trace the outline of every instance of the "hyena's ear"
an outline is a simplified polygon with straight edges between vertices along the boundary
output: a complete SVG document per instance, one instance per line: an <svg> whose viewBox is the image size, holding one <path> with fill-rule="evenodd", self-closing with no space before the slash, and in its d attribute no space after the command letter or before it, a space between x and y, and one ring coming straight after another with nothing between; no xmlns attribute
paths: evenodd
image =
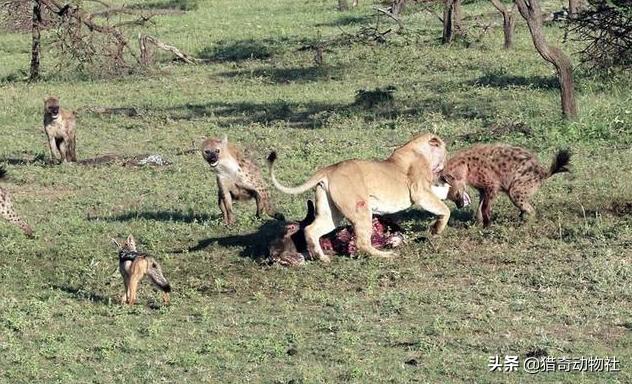
<svg viewBox="0 0 632 384"><path fill-rule="evenodd" d="M126 242L126 243L130 249L135 251L136 249L135 239L134 239L133 235L130 234L127 239Z"/></svg>
<svg viewBox="0 0 632 384"><path fill-rule="evenodd" d="M445 173L445 172L441 174L439 180L445 183L446 183L451 186L454 186L455 180L456 180L454 176L448 173Z"/></svg>

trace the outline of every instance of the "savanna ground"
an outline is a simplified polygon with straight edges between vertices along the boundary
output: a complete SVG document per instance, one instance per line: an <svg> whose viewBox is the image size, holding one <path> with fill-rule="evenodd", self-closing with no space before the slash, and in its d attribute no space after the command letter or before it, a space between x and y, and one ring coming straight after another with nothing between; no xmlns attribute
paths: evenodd
<svg viewBox="0 0 632 384"><path fill-rule="evenodd" d="M0 38L0 159L12 176L4 186L13 193L15 206L37 231L33 241L6 223L0 223L0 373L1 382L272 382L276 383L355 382L622 382L632 382L632 265L632 81L628 73L598 78L578 68L576 75L580 120L568 123L560 118L559 95L552 67L536 55L523 20L518 21L515 50L503 51L501 21L489 2L467 2L465 25L475 25L474 15L496 20L496 27L470 48L459 42L445 48L439 44L441 26L435 17L413 5L405 13L406 30L382 45L335 45L325 51L325 66L315 67L312 52L299 49L305 45L355 31L375 21L370 1L347 13L336 12L333 0L200 1L184 14L159 17L149 33L209 61L198 67L173 63L164 55L158 71L111 79L55 67L56 59L44 52L44 81L32 84L22 81L29 59L30 35L4 32ZM230 229L221 223L214 178L198 153L184 152L206 136L227 134L262 165L269 149L279 150L279 177L288 184L298 184L319 166L352 157L382 158L415 132L434 131L450 142L450 151L481 141L499 141L530 147L547 165L556 149L568 146L573 152L573 173L553 176L535 197L538 219L519 226L516 209L502 196L496 205L494 226L486 230L472 224L470 210L454 211L448 228L439 239L427 239L430 216L413 210L399 216L410 239L393 261L340 257L327 266L314 261L294 270L258 264L279 224L254 217L254 203L236 205L238 223ZM165 167L50 165L41 126L42 97L56 93L67 107L80 110L78 129L79 157L85 159L108 153L124 155L159 154L173 162ZM140 303L130 309L117 303L123 288L111 239L133 233L142 248L158 257L174 288L171 305L163 307L156 292L145 282L140 293ZM487 363L492 355L617 357L622 363L620 373L489 373ZM275 201L288 218L303 218L306 195L291 197L272 191ZM392 100L356 100L356 91L396 86ZM134 107L136 116L94 114L88 111L100 107ZM546 27L550 40L561 44L562 33L557 25ZM549 0L544 7L553 11L564 4ZM567 53L578 47L565 44Z"/></svg>

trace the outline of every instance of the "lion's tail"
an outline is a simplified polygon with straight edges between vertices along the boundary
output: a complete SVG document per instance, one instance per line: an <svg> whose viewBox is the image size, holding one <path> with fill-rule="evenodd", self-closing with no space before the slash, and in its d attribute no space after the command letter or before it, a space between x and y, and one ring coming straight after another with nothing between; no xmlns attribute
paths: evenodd
<svg viewBox="0 0 632 384"><path fill-rule="evenodd" d="M322 170L313 175L313 176L301 185L294 187L287 187L280 184L276 177L274 173L274 163L277 159L277 155L275 151L274 151L269 154L267 159L269 171L273 184L277 189L284 193L289 194L300 194L305 192L313 188L322 181L324 180L325 176Z"/></svg>

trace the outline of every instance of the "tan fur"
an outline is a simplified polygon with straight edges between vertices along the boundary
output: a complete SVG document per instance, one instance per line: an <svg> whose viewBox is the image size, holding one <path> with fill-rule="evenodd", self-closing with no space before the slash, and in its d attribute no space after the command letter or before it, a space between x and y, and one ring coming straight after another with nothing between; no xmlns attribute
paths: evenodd
<svg viewBox="0 0 632 384"><path fill-rule="evenodd" d="M76 120L73 112L62 109L59 104L59 99L56 97L49 97L44 100L44 129L47 136L49 148L50 148L52 160L62 162L77 162L76 151L76 147L75 126Z"/></svg>
<svg viewBox="0 0 632 384"><path fill-rule="evenodd" d="M271 178L276 188L285 193L298 194L316 187L316 220L305 228L305 235L310 253L323 261L330 261L319 245L320 237L339 227L343 218L348 219L357 235L357 245L359 250L373 256L390 257L395 255L391 252L380 251L371 246L372 214L394 213L408 208L413 205L439 216L431 228L433 234L440 234L446 226L450 215L450 209L431 191L434 174L442 170L446 154L445 143L435 134L421 134L395 150L388 159L380 161L376 160L347 160L318 170L310 179L300 186L292 188L281 185L274 175L273 164L277 154L273 153L268 157Z"/></svg>
<svg viewBox="0 0 632 384"><path fill-rule="evenodd" d="M571 154L567 151L559 151L549 169L542 167L539 163L537 157L525 149L518 147L500 144L489 145L477 145L457 152L448 161L442 173L442 177L451 185L448 195L449 199L457 203L458 207L462 207L466 185L468 185L478 190L480 195L480 200L477 215L477 220L487 227L491 222L491 205L500 190L507 193L514 205L520 209L521 217L525 218L534 213L534 209L529 200L541 185L542 181L556 173L568 171L567 167Z"/></svg>
<svg viewBox="0 0 632 384"><path fill-rule="evenodd" d="M122 246L113 238L113 242L119 247L119 270L123 278L125 288L125 292L121 298L121 302L131 305L136 304L138 285L146 274L158 289L163 290L163 303L169 304L169 293L171 289L170 284L164 276L160 264L153 258L146 254L137 252L135 241L132 235L130 235ZM126 260L121 256L129 253L138 253L132 262L132 260Z"/></svg>
<svg viewBox="0 0 632 384"><path fill-rule="evenodd" d="M14 209L9 192L7 190L0 187L0 216L6 220L10 223L20 228L26 236L33 237L33 231L31 227L18 215ZM4 178L6 174L5 170L2 168L0 168L0 180Z"/></svg>
<svg viewBox="0 0 632 384"><path fill-rule="evenodd" d="M218 203L223 215L224 222L228 225L233 224L235 220L232 209L232 201L255 199L257 208L256 214L259 218L264 212L274 218L282 220L284 216L274 211L267 187L261 175L259 167L249 159L244 156L239 149L224 137L223 139L211 138L205 140L202 146L202 155L216 175L218 190Z"/></svg>

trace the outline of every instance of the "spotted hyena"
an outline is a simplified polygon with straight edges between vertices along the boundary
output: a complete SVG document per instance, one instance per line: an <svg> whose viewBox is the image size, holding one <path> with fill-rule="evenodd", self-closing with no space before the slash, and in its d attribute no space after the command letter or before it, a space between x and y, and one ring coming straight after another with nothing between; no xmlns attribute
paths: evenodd
<svg viewBox="0 0 632 384"><path fill-rule="evenodd" d="M206 139L202 145L202 155L216 176L218 188L218 203L224 218L224 222L228 225L234 224L235 220L232 207L233 201L255 199L257 208L256 214L259 218L264 212L277 220L284 220L283 215L274 209L269 193L258 166L243 154L236 145L229 143L225 135L223 139L211 138Z"/></svg>
<svg viewBox="0 0 632 384"><path fill-rule="evenodd" d="M526 218L535 212L530 202L530 198L538 189L543 181L555 173L567 172L570 159L570 152L566 150L559 150L548 169L540 165L536 156L523 148L500 144L490 145L477 145L457 152L450 158L441 174L444 180L452 186L447 197L456 203L459 208L469 203L469 197L464 189L468 185L478 190L480 195L480 201L476 216L478 221L487 227L491 222L491 205L500 190L505 192L516 207L520 209L522 218Z"/></svg>
<svg viewBox="0 0 632 384"><path fill-rule="evenodd" d="M12 204L10 195L8 191L0 187L0 217L2 217L9 222L19 227L27 236L32 237L33 235L33 231L31 227L18 215L14 209ZM6 175L6 171L4 168L0 168L0 180L4 179Z"/></svg>

